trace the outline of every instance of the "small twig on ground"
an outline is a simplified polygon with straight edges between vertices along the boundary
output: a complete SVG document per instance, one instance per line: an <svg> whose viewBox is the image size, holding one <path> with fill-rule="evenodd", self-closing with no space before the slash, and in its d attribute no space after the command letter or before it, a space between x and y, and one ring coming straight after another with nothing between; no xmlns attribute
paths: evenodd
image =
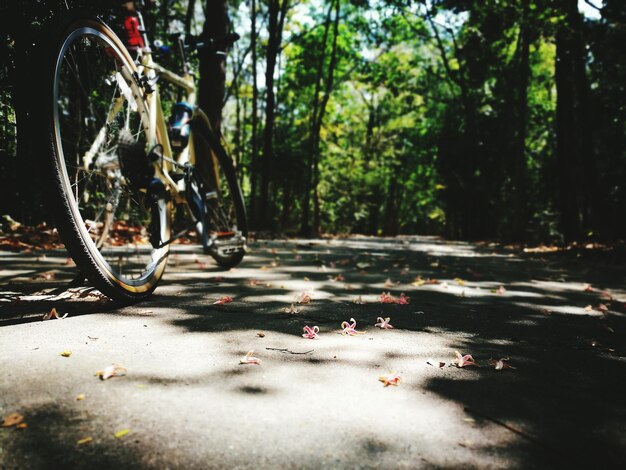
<svg viewBox="0 0 626 470"><path fill-rule="evenodd" d="M272 350L290 354L298 355L302 355L307 354L314 352L314 350L311 350L303 352L295 352L290 350L286 348L275 348L267 347L266 350Z"/></svg>

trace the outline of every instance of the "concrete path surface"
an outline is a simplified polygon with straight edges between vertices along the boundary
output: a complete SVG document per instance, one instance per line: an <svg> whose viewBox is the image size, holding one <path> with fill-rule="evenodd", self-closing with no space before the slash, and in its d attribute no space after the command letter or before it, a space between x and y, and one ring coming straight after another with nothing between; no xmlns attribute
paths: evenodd
<svg viewBox="0 0 626 470"><path fill-rule="evenodd" d="M626 271L624 249L526 250L421 237L381 238L353 237L344 239L256 241L239 268L224 272L193 246L176 246L163 282L150 300L131 306L116 305L89 288L67 288L75 270L63 250L19 254L0 251L0 417L16 418L13 426L0 428L0 469L77 468L581 468L626 468ZM125 375L101 381L95 374L116 363L126 369ZM452 365L456 352L472 355L480 367ZM379 302L382 292L410 297L408 305ZM340 335L342 323L354 317L359 335ZM302 338L304 326L319 326L319 340ZM378 377L393 373L400 377L399 385L384 386ZM502 358L515 369L495 370L488 360ZM394 329L376 328L377 317L389 317ZM52 307L67 318L41 321ZM239 364L249 350L261 364ZM225 295L233 298L231 303L213 304ZM310 303L296 303L304 292L311 298Z"/></svg>

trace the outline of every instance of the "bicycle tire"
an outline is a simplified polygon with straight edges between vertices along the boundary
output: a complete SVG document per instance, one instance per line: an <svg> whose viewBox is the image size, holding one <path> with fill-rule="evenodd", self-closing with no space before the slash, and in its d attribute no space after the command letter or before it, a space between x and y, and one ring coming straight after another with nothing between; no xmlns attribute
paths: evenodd
<svg viewBox="0 0 626 470"><path fill-rule="evenodd" d="M192 127L194 131L193 138L197 153L202 154L206 157L197 165L202 168L202 162L217 162L217 168L218 192L220 197L229 201L221 201L232 208L229 215L222 217L225 223L230 224L224 229L236 231L243 237L244 243L242 249L232 254L226 255L221 254L213 245L207 245L207 237L208 227L215 227L216 222L209 211L207 215L208 219L203 221L202 237L205 249L222 269L227 269L237 266L245 256L245 241L248 235L248 228L246 211L242 191L239 184L234 163L217 136L206 123L202 124L203 119L195 118Z"/></svg>
<svg viewBox="0 0 626 470"><path fill-rule="evenodd" d="M44 83L52 85L44 92L45 104L41 123L47 136L47 161L51 176L50 201L57 227L66 247L79 269L95 287L112 299L126 303L145 299L154 291L164 272L170 247L153 241L155 236L162 242L170 238L171 205L165 192L150 191L156 180L149 181L147 189L142 187L141 172L127 168L139 166L148 171L151 166L142 164L141 157L158 144L158 135L151 137L145 98L133 79L136 66L124 45L110 28L97 19L82 18L69 21L53 35L56 39L47 55L50 59ZM104 222L99 221L105 211Z"/></svg>

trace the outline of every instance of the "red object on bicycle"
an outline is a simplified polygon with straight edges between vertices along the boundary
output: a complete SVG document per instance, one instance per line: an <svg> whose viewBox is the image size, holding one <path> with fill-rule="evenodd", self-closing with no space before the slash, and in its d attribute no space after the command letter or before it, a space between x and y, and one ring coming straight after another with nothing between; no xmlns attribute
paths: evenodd
<svg viewBox="0 0 626 470"><path fill-rule="evenodd" d="M129 49L136 51L137 49L144 48L145 46L140 29L139 28L140 25L138 17L135 15L128 15L124 20L124 28L126 32L126 43Z"/></svg>

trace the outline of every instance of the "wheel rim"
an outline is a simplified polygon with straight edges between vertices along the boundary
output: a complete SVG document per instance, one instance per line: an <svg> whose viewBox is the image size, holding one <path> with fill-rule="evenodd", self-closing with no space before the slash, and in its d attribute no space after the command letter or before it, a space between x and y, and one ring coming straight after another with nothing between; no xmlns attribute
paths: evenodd
<svg viewBox="0 0 626 470"><path fill-rule="evenodd" d="M214 256L227 260L238 255L240 251L229 254L220 254L216 252L218 244L227 240L239 240L240 249L245 250L245 230L239 220L243 215L238 213L236 199L240 197L239 188L235 181L233 188L226 172L220 166L209 163L211 167L202 172L205 176L198 179L202 182L196 182L200 194L204 194L205 203L204 214L205 223L203 228L207 233L202 233L203 243L215 252ZM209 162L219 162L219 157L209 150L210 157Z"/></svg>
<svg viewBox="0 0 626 470"><path fill-rule="evenodd" d="M132 76L134 68L113 39L94 27L83 27L73 31L64 41L57 59L54 80L54 129L57 162L61 173L63 190L68 200L71 213L81 237L101 271L112 281L129 291L142 292L151 288L164 269L168 246L155 248L150 241L150 221L159 228L151 230L163 241L169 239L169 205L164 198L151 197L134 169L131 173L129 162L139 162L142 169L151 169L149 164L144 165L146 152L157 142L149 143L147 114Z"/></svg>

